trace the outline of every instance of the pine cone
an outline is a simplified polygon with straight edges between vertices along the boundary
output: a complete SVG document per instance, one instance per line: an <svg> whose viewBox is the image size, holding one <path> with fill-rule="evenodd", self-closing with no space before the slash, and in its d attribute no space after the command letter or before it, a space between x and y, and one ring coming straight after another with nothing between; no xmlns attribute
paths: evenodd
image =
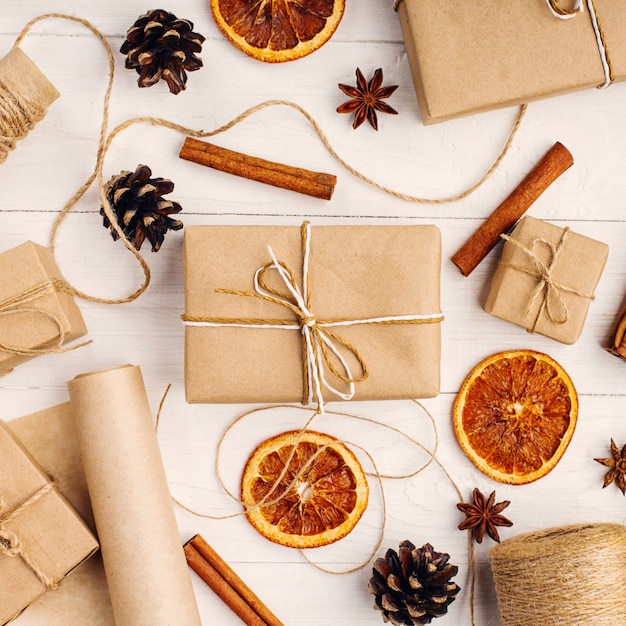
<svg viewBox="0 0 626 626"><path fill-rule="evenodd" d="M135 69L139 75L138 82L139 87L149 87L155 84L162 78L167 82L170 92L176 94L185 89L187 78L186 71L195 71L202 67L202 60L194 55L201 51L205 37L198 33L193 32L193 23L188 20L178 18L173 14L159 8L139 17L127 33L126 39L119 50L127 56L124 66L128 69Z"/></svg>
<svg viewBox="0 0 626 626"><path fill-rule="evenodd" d="M450 579L458 573L458 567L448 563L450 555L436 552L431 545L427 543L417 550L411 542L405 540L400 544L398 553L389 548L384 558L377 559L373 568L373 574L369 584L370 591L376 596L374 608L381 610L384 622L390 622L395 626L414 626L430 624L433 618L445 615L448 607L454 600L460 588Z"/></svg>
<svg viewBox="0 0 626 626"><path fill-rule="evenodd" d="M179 230L184 226L181 221L172 219L168 215L179 213L182 209L180 204L162 198L174 189L174 183L166 178L150 178L152 172L148 166L139 164L135 172L123 171L109 180L105 187L106 196L125 235L138 251L146 238L151 242L153 252L159 251L167 230ZM119 238L117 231L113 228L102 207L99 212L103 217L103 226L109 228L114 241Z"/></svg>

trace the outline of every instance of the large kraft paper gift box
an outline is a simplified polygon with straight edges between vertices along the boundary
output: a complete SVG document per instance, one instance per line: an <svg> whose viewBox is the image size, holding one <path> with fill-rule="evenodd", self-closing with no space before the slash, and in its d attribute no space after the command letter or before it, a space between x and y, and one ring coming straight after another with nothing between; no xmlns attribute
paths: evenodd
<svg viewBox="0 0 626 626"><path fill-rule="evenodd" d="M29 605L48 590L56 588L66 576L98 550L98 542L85 523L61 493L4 423L0 422L0 624L5 624L13 620Z"/></svg>
<svg viewBox="0 0 626 626"><path fill-rule="evenodd" d="M438 122L460 116L523 103L576 90L597 87L604 84L605 78L600 49L607 51L611 78L616 81L626 78L626 3L622 0L594 0L593 5L603 45L599 47L591 16L584 1L585 10L570 19L559 19L551 13L545 0L472 0L468 2L447 0L400 0L397 9L422 119L425 124ZM574 0L561 0L559 7L571 8Z"/></svg>
<svg viewBox="0 0 626 626"><path fill-rule="evenodd" d="M12 368L38 355L19 353L40 350L53 352L61 342L66 344L86 334L87 330L82 315L71 294L50 249L30 241L0 254L0 375L7 374ZM7 351L1 346L8 346Z"/></svg>
<svg viewBox="0 0 626 626"><path fill-rule="evenodd" d="M310 290L310 317L320 322L410 316L412 320L393 323L353 323L328 329L338 338L334 342L349 365L352 376L362 373L346 346L353 346L368 369L368 378L355 384L354 400L415 398L432 397L440 392L440 278L441 245L439 228L429 225L410 226L311 226L308 238L310 245L308 278ZM302 402L306 403L302 328L297 313L287 307L257 297L218 292L218 288L253 292L255 271L271 262L268 244L279 262L288 266L298 286L302 287L304 229L297 226L192 226L185 229L183 259L185 290L185 384L187 401L194 403ZM269 287L284 295L288 289L276 280L276 269L266 274ZM346 386L325 367L325 377L343 394ZM268 328L264 323L273 320L288 324L292 329ZM323 388L323 401L341 399L337 394Z"/></svg>
<svg viewBox="0 0 626 626"><path fill-rule="evenodd" d="M590 303L605 266L608 255L608 246L604 243L538 219L526 215L519 222L505 242L500 260L492 279L491 288L484 306L485 311L495 316L567 344L576 343L582 331Z"/></svg>

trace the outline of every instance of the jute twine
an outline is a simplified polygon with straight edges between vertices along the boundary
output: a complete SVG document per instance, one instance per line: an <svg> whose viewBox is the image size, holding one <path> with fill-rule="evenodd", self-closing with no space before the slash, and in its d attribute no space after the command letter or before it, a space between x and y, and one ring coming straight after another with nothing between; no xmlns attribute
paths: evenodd
<svg viewBox="0 0 626 626"><path fill-rule="evenodd" d="M550 241L544 238L537 237L528 245L506 234L501 235L502 239L521 250L527 256L531 263L531 267L500 261L499 265L513 269L529 275L537 280L537 284L529 295L526 314L529 314L536 302L540 297L540 304L533 324L529 331L534 333L541 317L544 312L552 324L565 324L569 319L569 311L562 294L568 293L593 301L594 295L556 281L553 276L554 271L564 244L571 231L566 227L563 231L560 239L556 246ZM536 250L537 246L544 246L548 251L548 261L543 263Z"/></svg>
<svg viewBox="0 0 626 626"><path fill-rule="evenodd" d="M66 334L61 320L56 314L41 308L29 307L28 305L45 296L64 293L72 294L72 288L65 281L55 279L42 282L15 296L0 302L0 320L11 316L27 314L49 320L57 326L57 337L48 345L33 347L13 345L0 342L0 351L19 356L26 356L33 357L46 354L61 353L72 351L91 343L91 339L68 347L62 347L66 340ZM0 377L7 374L12 370L0 370Z"/></svg>
<svg viewBox="0 0 626 626"><path fill-rule="evenodd" d="M432 428L434 441L431 448L398 428L371 418L342 411L331 411L325 410L324 414L338 418L342 417L393 432L427 455L426 460L410 471L394 474L380 471L375 459L364 447L348 440L336 439L332 445L341 444L358 450L364 454L371 466L371 470L364 470L367 475L375 478L381 500L381 519L376 538L367 557L363 561L348 569L336 570L324 567L310 559L305 549L298 550L304 560L313 567L325 573L336 575L345 575L359 571L368 566L378 553L383 543L387 517L387 506L384 487L384 480L405 480L414 478L433 464L438 466L456 494L458 501L463 501L461 490L448 471L436 455L438 447L439 435L435 419L425 406L417 400L411 400L426 416ZM214 469L217 480L224 493L243 508L230 514L218 515L200 511L185 504L173 495L171 500L180 508L197 517L213 520L225 520L244 516L249 509L270 506L280 501L283 496L273 497L271 491L258 502L246 502L228 487L222 473L222 466L225 443L232 430L242 422L269 411L301 413L309 414L294 440L291 453L284 463L285 467L274 483L278 485L284 477L290 465L298 443L319 415L319 411L288 405L274 405L251 409L239 415L227 425L220 435L216 447ZM475 551L472 533L467 533L467 539L469 563L469 592L470 624L474 626L474 611L476 570ZM171 388L169 384L161 399L156 415L155 428L157 434L166 398ZM299 470L287 486L285 492L297 487L300 481L313 459L307 465ZM321 446L315 457L323 452L326 446Z"/></svg>
<svg viewBox="0 0 626 626"><path fill-rule="evenodd" d="M53 225L50 240L50 248L54 250L55 239L59 227L69 212L80 200L96 179L101 205L112 226L127 249L135 256L141 267L144 277L142 284L134 291L126 296L113 299L90 295L73 287L73 295L89 301L110 304L126 303L136 299L145 292L150 282L150 270L142 254L136 250L119 225L104 189L103 178L104 159L115 137L124 130L136 124L144 124L168 128L188 136L199 138L211 137L227 131L245 120L252 115L269 107L281 106L290 108L304 117L311 126L331 156L344 168L361 181L387 194L408 202L426 204L437 204L450 203L466 198L484 184L499 167L510 148L524 116L527 106L522 104L511 130L503 146L492 164L478 181L460 193L440 198L428 198L404 193L383 185L361 173L344 160L333 147L320 126L310 113L296 103L285 100L272 100L260 103L246 110L231 120L211 131L193 129L161 118L151 117L138 117L129 119L117 126L107 136L110 97L113 84L115 67L112 50L104 35L93 25L83 18L56 13L48 13L35 18L26 25L18 36L14 45L18 45L35 24L48 18L57 18L80 23L93 32L102 44L107 55L109 70L108 83L105 94L96 163L93 171L85 182L67 202L60 212Z"/></svg>
<svg viewBox="0 0 626 626"><path fill-rule="evenodd" d="M626 623L626 527L618 524L604 523L594 523L564 526L521 535L504 541L490 550L489 554L503 626L589 626L616 626Z"/></svg>
<svg viewBox="0 0 626 626"><path fill-rule="evenodd" d="M58 581L53 577L48 575L44 569L32 558L24 548L22 543L19 537L19 533L9 528L8 524L19 516L24 511L57 486L54 482L48 482L18 506L14 510L0 518L0 553L10 557L20 557L27 566L37 577L47 589L56 589L58 586ZM0 511L7 506L4 498L0 495Z"/></svg>

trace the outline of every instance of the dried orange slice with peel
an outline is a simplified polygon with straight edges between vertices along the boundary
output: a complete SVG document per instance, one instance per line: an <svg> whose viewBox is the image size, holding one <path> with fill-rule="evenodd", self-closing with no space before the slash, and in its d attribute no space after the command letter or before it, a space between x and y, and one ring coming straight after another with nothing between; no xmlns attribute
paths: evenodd
<svg viewBox="0 0 626 626"><path fill-rule="evenodd" d="M519 350L494 354L477 365L466 378L455 400L453 411L455 433L462 449L475 465L486 475L497 481L510 484L524 484L537 480L551 471L562 457L573 435L578 416L578 397L571 378L557 362L546 354L529 350Z"/></svg>
<svg viewBox="0 0 626 626"><path fill-rule="evenodd" d="M369 491L367 479L359 461L347 446L329 435L308 431L288 431L265 440L253 451L245 466L241 483L241 498L246 508L246 515L252 525L264 536L275 543L296 548L311 548L330 544L346 536L358 522L367 507Z"/></svg>
<svg viewBox="0 0 626 626"><path fill-rule="evenodd" d="M237 47L248 55L265 62L281 62L294 60L310 54L325 44L335 31L344 13L345 0L210 0L210 5L215 22L226 37Z"/></svg>

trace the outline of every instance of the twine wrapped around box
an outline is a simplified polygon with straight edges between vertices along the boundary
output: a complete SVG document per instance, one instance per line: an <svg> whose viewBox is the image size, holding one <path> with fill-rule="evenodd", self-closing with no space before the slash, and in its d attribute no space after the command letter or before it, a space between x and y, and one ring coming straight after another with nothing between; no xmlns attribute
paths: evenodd
<svg viewBox="0 0 626 626"><path fill-rule="evenodd" d="M66 331L63 326L62 322L58 316L43 309L31 308L25 308L26 305L44 296L62 293L73 294L72 288L64 281L55 279L41 283L23 293L0 302L0 324L3 317L30 313L42 316L54 323L58 329L58 336L50 346L39 348L6 344L0 341L0 350L10 354L22 356L36 356L45 354L60 353L74 350L92 342L88 341L72 346L63 348L66 338ZM8 372L0 372L0 375Z"/></svg>
<svg viewBox="0 0 626 626"><path fill-rule="evenodd" d="M7 524L18 517L25 510L36 502L51 490L57 488L53 482L48 482L8 514L4 514L3 509L7 506L4 499L0 494L0 553L10 557L14 557L19 556L22 560L32 571L47 589L55 589L58 587L59 577L52 572L50 573L46 571L42 564L33 559L24 548L17 532L9 528Z"/></svg>
<svg viewBox="0 0 626 626"><path fill-rule="evenodd" d="M530 275L537 280L537 284L528 297L527 313L531 311L535 303L539 298L540 304L534 321L528 331L534 333L540 318L545 313L551 322L555 324L565 324L569 318L568 308L561 294L567 292L591 300L595 297L593 293L588 293L574 287L556 281L553 276L554 269L566 238L570 230L565 228L560 240L556 246L546 238L536 237L528 247L519 241L505 234L501 235L501 238L522 250L528 257L532 264L531 268L500 260L499 264ZM549 259L547 263L543 262L535 250L538 244L546 247L549 252ZM560 311L557 313L553 307L555 302Z"/></svg>
<svg viewBox="0 0 626 626"><path fill-rule="evenodd" d="M278 260L272 248L267 246L271 261L255 270L253 282L254 290L235 290L220 288L214 290L219 294L227 294L254 299L282 307L293 314L281 319L267 317L262 313L256 318L246 315L229 317L192 313L181 316L187 327L209 327L284 330L298 331L302 337L302 404L309 405L314 403L323 404L322 394L326 391L341 399L348 400L355 396L355 384L364 382L369 376L369 368L357 341L338 333L338 328L346 329L350 327L378 325L384 326L427 325L439 323L444 319L438 309L436 313L373 315L360 318L351 315L341 318L334 318L318 315L312 310L309 265L311 234L310 224L306 222L301 226L302 278L301 288L297 286L293 269L286 263ZM194 348L196 357L200 350L194 340L188 340L186 354ZM271 270L279 279L279 287L269 284ZM198 294L198 288L187 285L186 294ZM248 333L248 342L258 341ZM186 371L186 380L191 368L188 361ZM438 259L431 262L438 268L438 263ZM223 352L216 352L225 360ZM342 383L346 384L343 389L339 389ZM435 272L430 269L429 276ZM438 301L438 286L436 290Z"/></svg>
<svg viewBox="0 0 626 626"><path fill-rule="evenodd" d="M626 16L623 4L605 0L518 0L495 12L490 0L476 0L470 3L441 3L436 0L396 0L394 7L398 13L422 119L427 124L503 107L526 104L533 101L582 89L603 88L626 78L626 47L622 37Z"/></svg>
<svg viewBox="0 0 626 626"><path fill-rule="evenodd" d="M519 222L511 234L502 236L505 242L501 257L492 279L491 288L484 306L485 311L499 318L521 326L530 332L536 332L570 345L578 339L582 331L590 303L594 298L594 292L604 269L608 253L608 245L572 231L526 215Z"/></svg>

